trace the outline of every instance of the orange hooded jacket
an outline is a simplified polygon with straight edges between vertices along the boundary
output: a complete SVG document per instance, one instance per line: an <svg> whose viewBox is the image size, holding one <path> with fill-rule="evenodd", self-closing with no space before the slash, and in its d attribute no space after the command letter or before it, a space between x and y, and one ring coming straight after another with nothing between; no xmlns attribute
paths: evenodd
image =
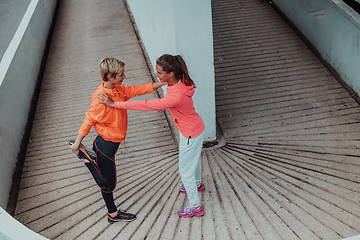
<svg viewBox="0 0 360 240"><path fill-rule="evenodd" d="M127 110L113 108L101 103L99 103L98 94L103 92L104 93L109 94L113 101L122 102L126 101L131 98L140 95L152 92L154 91L153 87L153 83L149 83L136 86L132 86L116 85L115 88L111 89L104 88L104 83L102 83L96 90L92 95L90 109L86 112L86 116L79 130L79 134L83 136L87 136L91 128L94 127L98 135L99 135L104 139L108 141L120 143L124 140L126 136L128 119L127 114Z"/></svg>

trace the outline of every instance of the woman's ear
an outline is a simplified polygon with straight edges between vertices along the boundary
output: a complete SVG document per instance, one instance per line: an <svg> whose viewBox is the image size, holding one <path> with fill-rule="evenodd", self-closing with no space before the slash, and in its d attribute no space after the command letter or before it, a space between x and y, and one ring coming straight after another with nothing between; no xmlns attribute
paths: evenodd
<svg viewBox="0 0 360 240"><path fill-rule="evenodd" d="M171 78L174 76L174 72L170 72L169 75Z"/></svg>

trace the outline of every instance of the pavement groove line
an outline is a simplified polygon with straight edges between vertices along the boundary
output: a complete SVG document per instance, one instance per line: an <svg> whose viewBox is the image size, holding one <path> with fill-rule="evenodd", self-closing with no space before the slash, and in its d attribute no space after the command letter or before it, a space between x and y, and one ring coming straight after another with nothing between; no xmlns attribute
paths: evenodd
<svg viewBox="0 0 360 240"><path fill-rule="evenodd" d="M217 118L225 137L227 145L221 149L228 158L240 163L231 167L241 172L231 174L240 177L239 182L244 181L253 200L270 225L279 221L273 229L280 234L284 234L289 227L296 236L282 236L283 239L338 239L359 234L359 169L360 143L357 127L360 117L359 106L297 36L291 32L290 27L276 20L272 17L267 18L273 10L266 2L262 4L257 1L229 1L213 1L214 48L216 87L216 100ZM290 199L286 205L283 197ZM227 10L221 8L226 3ZM251 23L252 28L244 26ZM272 201L280 203L277 207ZM281 222L287 226L282 229ZM249 10L252 6L256 13ZM276 35L269 33L270 28ZM266 215L272 211L275 215ZM347 166L346 162L355 163ZM234 23L235 18L240 24Z"/></svg>
<svg viewBox="0 0 360 240"><path fill-rule="evenodd" d="M206 214L202 218L181 219L175 213L188 204L187 196L178 192L181 182L178 170L178 152L165 116L161 113L128 111L129 119L127 142L128 151L120 147L116 155L117 187L113 195L120 208L137 214L137 219L131 223L121 222L110 225L106 219L106 211L99 189L81 161L77 160L68 148L67 141L74 138L88 108L91 94L101 82L97 66L103 57L117 57L125 62L126 85L135 85L150 82L151 78L130 18L123 1L77 0L61 0L60 4L25 163L18 201L14 217L29 228L50 239L165 239L222 239L266 240L271 239L335 240L360 234L360 130L360 107L266 0L212 0L217 121L226 141L225 146L203 150L201 157L203 182L206 189L198 194ZM84 140L84 144L91 146L96 133L92 130ZM157 94L153 93L136 99L156 98Z"/></svg>

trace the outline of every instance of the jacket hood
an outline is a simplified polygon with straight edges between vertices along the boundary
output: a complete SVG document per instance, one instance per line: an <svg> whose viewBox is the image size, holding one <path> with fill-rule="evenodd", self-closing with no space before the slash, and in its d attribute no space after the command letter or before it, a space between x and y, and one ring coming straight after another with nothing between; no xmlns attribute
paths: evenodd
<svg viewBox="0 0 360 240"><path fill-rule="evenodd" d="M181 82L179 82L172 86L169 86L169 90L171 90L173 92L178 92L183 94L189 97L192 97L194 94L195 90L193 85L189 86L186 86L185 83L184 83L180 81Z"/></svg>

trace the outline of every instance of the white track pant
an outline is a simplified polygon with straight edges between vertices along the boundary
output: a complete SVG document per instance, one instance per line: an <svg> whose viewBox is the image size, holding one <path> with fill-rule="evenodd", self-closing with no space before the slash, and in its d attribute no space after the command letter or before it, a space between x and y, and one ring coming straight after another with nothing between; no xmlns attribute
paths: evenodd
<svg viewBox="0 0 360 240"><path fill-rule="evenodd" d="M187 196L192 208L200 206L200 203L198 195L197 187L201 182L201 173L200 158L204 136L204 132L198 136L194 138L187 138L183 137L181 133L179 135L180 139L179 148L179 170L182 181L185 188L187 192Z"/></svg>

